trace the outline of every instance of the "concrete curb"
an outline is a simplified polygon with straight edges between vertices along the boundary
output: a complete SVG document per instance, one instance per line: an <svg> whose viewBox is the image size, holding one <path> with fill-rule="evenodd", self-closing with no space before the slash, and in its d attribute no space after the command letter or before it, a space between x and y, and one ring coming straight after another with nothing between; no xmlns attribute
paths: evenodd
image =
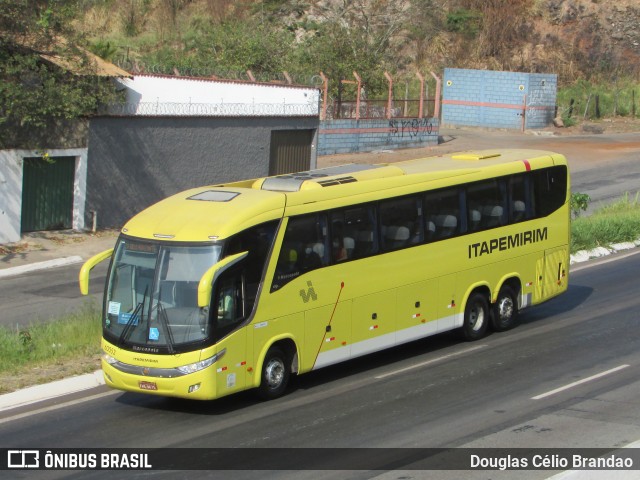
<svg viewBox="0 0 640 480"><path fill-rule="evenodd" d="M0 270L0 278L4 278L40 270L45 269L64 266L79 263L83 261L82 257L78 256L72 256L44 261L20 266L12 267Z"/></svg>
<svg viewBox="0 0 640 480"><path fill-rule="evenodd" d="M590 250L581 250L570 256L570 264L573 264L587 261L591 259L599 258L605 256L622 251L640 247L640 238L634 242L626 242L612 245L608 247L600 247Z"/></svg>
<svg viewBox="0 0 640 480"><path fill-rule="evenodd" d="M94 388L105 384L101 369L92 373L72 377L44 384L29 387L6 394L0 396L0 411L3 411L62 396Z"/></svg>

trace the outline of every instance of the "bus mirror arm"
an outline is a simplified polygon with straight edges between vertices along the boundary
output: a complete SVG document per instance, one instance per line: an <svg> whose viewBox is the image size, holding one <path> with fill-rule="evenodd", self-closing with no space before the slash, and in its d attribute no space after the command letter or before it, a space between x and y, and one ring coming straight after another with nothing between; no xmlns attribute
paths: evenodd
<svg viewBox="0 0 640 480"><path fill-rule="evenodd" d="M88 295L89 291L89 281L90 271L99 263L100 263L106 259L111 257L114 249L112 248L100 253L92 257L85 262L81 268L79 274L79 282L80 290L82 295Z"/></svg>
<svg viewBox="0 0 640 480"><path fill-rule="evenodd" d="M197 295L198 299L198 307L204 308L209 306L211 299L213 285L218 277L225 271L245 258L250 252L247 251L228 256L212 266L204 273L199 282Z"/></svg>

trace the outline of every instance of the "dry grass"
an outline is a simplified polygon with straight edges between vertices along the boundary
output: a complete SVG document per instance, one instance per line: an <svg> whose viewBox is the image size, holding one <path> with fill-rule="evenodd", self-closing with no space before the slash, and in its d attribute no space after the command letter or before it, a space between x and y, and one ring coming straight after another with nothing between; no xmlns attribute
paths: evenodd
<svg viewBox="0 0 640 480"><path fill-rule="evenodd" d="M23 388L46 383L74 376L93 372L100 368L100 354L84 355L52 362L43 362L33 365L27 365L10 372L4 372L0 373L0 394L6 394Z"/></svg>
<svg viewBox="0 0 640 480"><path fill-rule="evenodd" d="M18 242L2 245L0 245L0 255L13 255L22 253L30 249L32 246L25 242Z"/></svg>

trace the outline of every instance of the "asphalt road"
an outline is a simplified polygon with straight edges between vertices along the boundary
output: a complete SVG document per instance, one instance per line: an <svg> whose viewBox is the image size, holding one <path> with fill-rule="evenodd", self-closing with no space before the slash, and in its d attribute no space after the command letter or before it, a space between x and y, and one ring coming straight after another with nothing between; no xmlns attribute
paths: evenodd
<svg viewBox="0 0 640 480"><path fill-rule="evenodd" d="M78 264L29 273L0 280L0 324L14 329L18 325L23 326L60 317L78 311L86 305L92 303L98 306L102 306L102 299L108 266L108 262L103 262L95 267L91 273L89 297L82 297L79 290L78 274L82 264Z"/></svg>
<svg viewBox="0 0 640 480"><path fill-rule="evenodd" d="M4 412L0 416L0 447L44 448L83 447L111 448L182 447L310 447L465 447L475 449L489 447L618 447L640 439L640 301L636 275L640 269L640 250L573 267L567 294L522 312L520 325L512 331L490 335L470 344L448 333L301 376L286 397L270 402L258 402L250 391L211 402L195 402L110 391L104 386L73 397ZM513 472L401 472L406 465L394 463L394 471L300 472L229 472L145 473L136 477L186 478L195 475L211 478L515 478ZM101 478L109 472L39 472L43 478ZM546 471L518 472L517 478L546 478L554 472Z"/></svg>

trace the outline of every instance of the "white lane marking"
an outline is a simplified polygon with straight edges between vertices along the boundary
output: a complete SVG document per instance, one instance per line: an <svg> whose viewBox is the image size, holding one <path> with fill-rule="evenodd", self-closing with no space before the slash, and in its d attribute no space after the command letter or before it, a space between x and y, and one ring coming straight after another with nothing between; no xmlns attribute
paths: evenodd
<svg viewBox="0 0 640 480"><path fill-rule="evenodd" d="M585 383L602 377L616 372L626 368L631 365L625 364L614 368L572 383L558 388L531 398L533 400L538 400L547 397L576 386Z"/></svg>
<svg viewBox="0 0 640 480"><path fill-rule="evenodd" d="M377 379L381 379L421 367L450 358L468 353L489 346L487 345L480 345L464 350L439 357L417 364L397 370L384 374L374 377Z"/></svg>
<svg viewBox="0 0 640 480"><path fill-rule="evenodd" d="M26 412L2 419L0 419L0 424L6 423L42 413L53 411L70 406L76 405L87 402L104 397L124 393L121 391L113 390L70 401L36 410L31 410Z"/></svg>

